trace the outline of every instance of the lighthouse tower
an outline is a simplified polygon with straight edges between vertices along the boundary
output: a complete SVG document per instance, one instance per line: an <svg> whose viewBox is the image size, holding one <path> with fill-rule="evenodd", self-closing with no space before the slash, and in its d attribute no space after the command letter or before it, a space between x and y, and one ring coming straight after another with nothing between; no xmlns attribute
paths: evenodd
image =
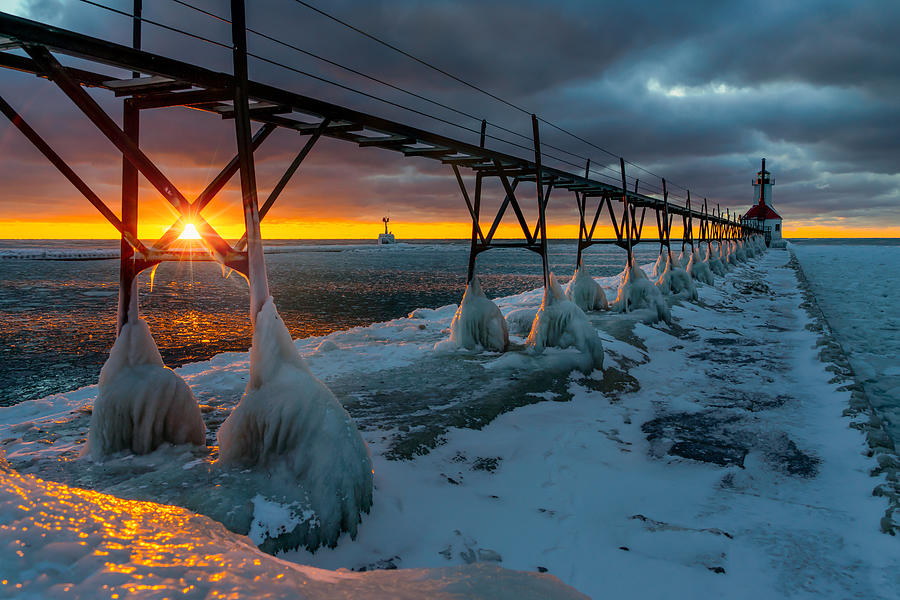
<svg viewBox="0 0 900 600"><path fill-rule="evenodd" d="M772 198L772 188L774 184L770 172L766 170L766 159L762 158L761 168L753 182L755 204L743 216L741 220L749 225L760 227L765 230L765 238L767 246L779 247L783 246L782 235L782 217L774 210Z"/></svg>

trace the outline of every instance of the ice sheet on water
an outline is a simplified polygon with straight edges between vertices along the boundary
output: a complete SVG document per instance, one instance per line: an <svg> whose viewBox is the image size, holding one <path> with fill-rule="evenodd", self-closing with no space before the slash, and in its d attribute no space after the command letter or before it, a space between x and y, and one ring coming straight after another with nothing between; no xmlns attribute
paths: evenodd
<svg viewBox="0 0 900 600"><path fill-rule="evenodd" d="M143 320L138 319L123 326L101 371L98 396L93 408L89 439L86 449L95 460L123 450L129 450L138 454L146 454L165 443L202 445L205 441L205 428L199 407L190 388L180 376L165 366L147 325Z"/></svg>

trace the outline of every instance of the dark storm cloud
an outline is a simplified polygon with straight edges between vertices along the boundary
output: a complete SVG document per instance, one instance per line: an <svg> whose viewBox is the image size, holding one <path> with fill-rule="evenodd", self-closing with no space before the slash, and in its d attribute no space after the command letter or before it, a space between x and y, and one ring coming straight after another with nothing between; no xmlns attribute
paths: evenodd
<svg viewBox="0 0 900 600"><path fill-rule="evenodd" d="M448 2L338 0L316 5L579 135L692 189L693 195L745 211L752 191L750 180L764 155L776 176L776 204L788 219L852 217L852 225L897 226L900 197L900 110L895 100L900 88L900 4L893 2L602 2L470 1ZM469 118L383 86L251 34L251 52L450 121L446 124L319 82L256 59L250 59L253 78L473 142L481 117L527 136L530 132L529 116L432 71L341 26L291 0L256 0L248 3L250 27L470 114ZM465 219L456 188L445 167L425 159L401 160L397 154L328 141L317 147L285 195L280 215L334 212L334 217L375 217L389 205L396 218ZM185 110L145 118L143 144L172 174L196 180L210 177L235 152L229 123ZM115 154L57 94L44 81L5 71L0 77L3 93L57 137L61 152L99 178L114 170ZM128 21L79 2L31 2L31 17L127 44ZM228 50L146 27L144 41L147 49L229 71ZM228 43L229 26L166 0L145 3L145 16ZM574 170L590 155L595 165L617 164L617 159L544 125L541 139L578 156L545 146L548 163ZM275 180L302 140L280 133L259 152L261 187ZM24 190L15 173L32 173L36 158L25 152L0 163L7 190ZM195 0L195 4L227 17L228 2ZM530 141L491 126L488 134L528 147ZM489 146L525 156L529 151L491 138ZM556 197L558 218L568 218L564 196ZM660 181L629 167L649 187ZM16 201L9 193L0 198L0 211ZM96 94L115 114L119 112L106 96ZM5 151L12 133L0 130ZM106 2L126 10L131 2Z"/></svg>

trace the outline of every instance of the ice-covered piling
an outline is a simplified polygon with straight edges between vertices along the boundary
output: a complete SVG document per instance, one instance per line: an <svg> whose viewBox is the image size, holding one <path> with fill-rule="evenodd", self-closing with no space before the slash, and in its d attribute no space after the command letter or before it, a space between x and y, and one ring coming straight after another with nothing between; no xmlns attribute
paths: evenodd
<svg viewBox="0 0 900 600"><path fill-rule="evenodd" d="M705 261L708 265L710 269L715 275L723 277L727 274L727 267L720 257L721 254L719 248L714 248L708 244L706 252L706 257Z"/></svg>
<svg viewBox="0 0 900 600"><path fill-rule="evenodd" d="M451 323L451 329L450 342L464 348L475 350L483 349L500 352L504 352L509 342L507 323L500 310L483 292L478 278L474 276L467 286L463 298Z"/></svg>
<svg viewBox="0 0 900 600"><path fill-rule="evenodd" d="M286 532L268 546L274 550L305 546L312 550L321 545L335 546L341 531L348 531L354 538L363 511L367 512L372 504L373 476L370 454L350 416L327 387L312 374L296 348L270 296L256 316L250 356L250 378L243 398L219 430L219 467L257 467L295 480L283 482L292 497L304 499L315 514L315 519L307 520L292 532Z"/></svg>
<svg viewBox="0 0 900 600"><path fill-rule="evenodd" d="M686 270L689 275L696 281L710 285L714 285L714 279L713 274L708 263L701 258L700 253L700 249L697 248L692 251Z"/></svg>
<svg viewBox="0 0 900 600"><path fill-rule="evenodd" d="M87 449L93 459L97 460L116 452L129 450L137 454L146 454L166 443L203 445L205 441L205 427L198 404L191 390L181 377L165 366L147 324L143 320L135 319L124 324L100 373L98 395L93 407Z"/></svg>
<svg viewBox="0 0 900 600"><path fill-rule="evenodd" d="M546 347L570 348L575 347L585 354L590 361L581 369L586 372L603 367L603 347L596 330L581 308L569 300L553 274L550 274L549 287L545 289L541 306L534 319L527 341L527 347L537 353L542 353Z"/></svg>
<svg viewBox="0 0 900 600"><path fill-rule="evenodd" d="M669 322L671 318L669 309L659 290L648 278L641 268L636 266L632 257L631 263L627 265L621 276L621 280L616 299L610 307L617 312L631 312L635 310L647 308L651 310L651 319Z"/></svg>
<svg viewBox="0 0 900 600"><path fill-rule="evenodd" d="M592 277L585 266L583 264L577 268L573 277L568 283L565 291L566 297L584 311L605 310L609 308L606 296L601 286Z"/></svg>
<svg viewBox="0 0 900 600"><path fill-rule="evenodd" d="M696 287L691 277L681 265L674 260L669 260L669 253L666 251L664 267L656 284L662 293L674 295L692 300L696 300L698 297Z"/></svg>

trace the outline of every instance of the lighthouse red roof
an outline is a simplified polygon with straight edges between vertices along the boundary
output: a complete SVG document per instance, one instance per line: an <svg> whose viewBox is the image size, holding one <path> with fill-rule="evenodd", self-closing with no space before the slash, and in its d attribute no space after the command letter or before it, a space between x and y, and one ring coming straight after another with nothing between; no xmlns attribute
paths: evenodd
<svg viewBox="0 0 900 600"><path fill-rule="evenodd" d="M770 206L763 204L756 204L744 215L744 219L764 220L775 219L782 219L782 217Z"/></svg>

